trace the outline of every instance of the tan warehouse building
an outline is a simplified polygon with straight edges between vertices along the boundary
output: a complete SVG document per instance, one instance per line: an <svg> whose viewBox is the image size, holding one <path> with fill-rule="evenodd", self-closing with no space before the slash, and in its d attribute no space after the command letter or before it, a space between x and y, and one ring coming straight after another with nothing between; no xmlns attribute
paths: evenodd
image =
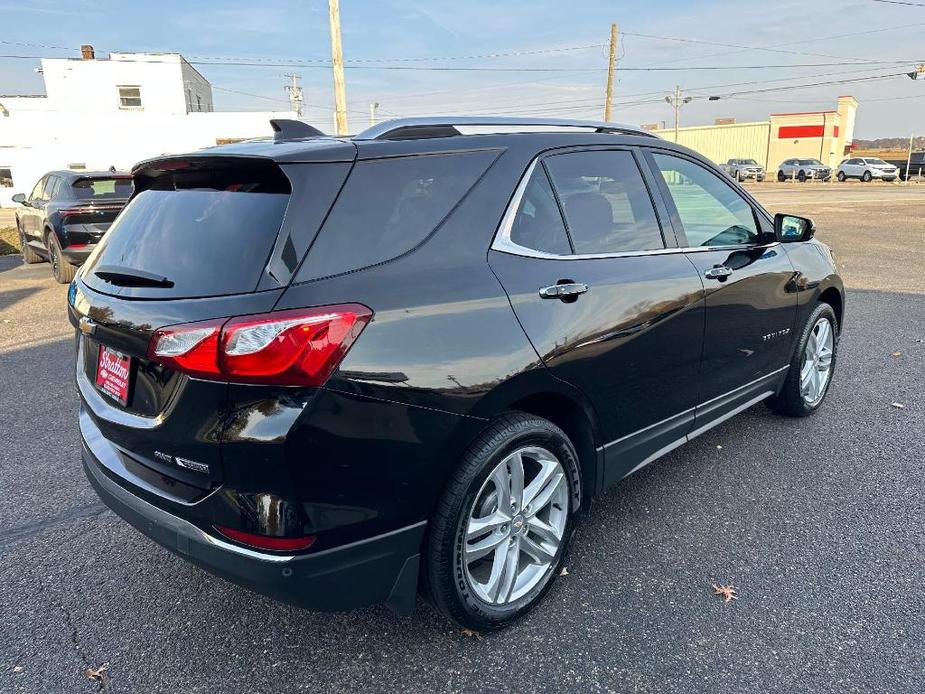
<svg viewBox="0 0 925 694"><path fill-rule="evenodd" d="M853 96L840 96L835 110L826 111L771 114L768 121L697 126L679 128L678 142L695 150L719 164L734 158L750 158L762 165L772 174L783 160L791 158L815 158L834 168L841 162L852 143L858 102ZM675 132L673 128L657 128L655 132L664 138L674 142Z"/></svg>

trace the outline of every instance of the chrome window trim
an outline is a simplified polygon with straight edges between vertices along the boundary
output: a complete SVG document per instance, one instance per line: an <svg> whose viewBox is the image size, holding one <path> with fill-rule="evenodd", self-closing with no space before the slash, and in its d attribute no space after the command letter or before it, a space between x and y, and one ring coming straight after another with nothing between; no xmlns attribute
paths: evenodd
<svg viewBox="0 0 925 694"><path fill-rule="evenodd" d="M528 184L536 168L544 154L540 154L533 159L522 176L507 207L489 249L507 254L537 259L556 260L586 260L661 255L729 250L730 251L773 247L779 244L777 240L768 244L743 244L720 246L711 246L677 247L647 250L628 251L604 254L579 254L559 255L531 249L520 245L512 241L511 236L513 225Z"/></svg>

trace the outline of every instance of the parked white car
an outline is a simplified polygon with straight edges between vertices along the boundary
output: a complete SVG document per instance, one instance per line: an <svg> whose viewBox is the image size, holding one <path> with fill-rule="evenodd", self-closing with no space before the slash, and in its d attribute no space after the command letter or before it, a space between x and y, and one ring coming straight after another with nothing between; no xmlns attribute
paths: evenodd
<svg viewBox="0 0 925 694"><path fill-rule="evenodd" d="M830 168L817 159L789 159L784 161L779 165L777 173L777 180L780 182L794 178L802 183L808 179L814 179L828 181L831 177L832 173Z"/></svg>
<svg viewBox="0 0 925 694"><path fill-rule="evenodd" d="M898 177L899 171L897 167L879 158L864 157L846 159L839 164L837 175L837 179L842 182L849 178L857 178L867 183L875 178L887 181L893 181Z"/></svg>

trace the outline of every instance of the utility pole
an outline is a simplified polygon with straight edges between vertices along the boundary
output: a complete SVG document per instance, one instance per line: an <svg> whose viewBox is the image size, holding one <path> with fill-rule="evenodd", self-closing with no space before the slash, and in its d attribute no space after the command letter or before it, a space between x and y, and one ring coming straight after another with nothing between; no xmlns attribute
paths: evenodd
<svg viewBox="0 0 925 694"><path fill-rule="evenodd" d="M682 97L681 87L677 85L673 96L666 96L665 101L674 107L675 113L674 142L678 142L680 122L680 109L683 104L689 103L692 99L692 97Z"/></svg>
<svg viewBox="0 0 925 694"><path fill-rule="evenodd" d="M376 110L380 104L377 102L369 102L369 125L373 127L376 123Z"/></svg>
<svg viewBox="0 0 925 694"><path fill-rule="evenodd" d="M339 11L339 0L329 0L329 16L335 98L335 117L336 133L339 137L348 134L344 71L341 38Z"/></svg>
<svg viewBox="0 0 925 694"><path fill-rule="evenodd" d="M283 75L291 80L291 84L285 86L285 90L287 91L289 98L291 110L296 113L300 118L303 114L303 93L302 88L297 81L302 77L299 74L292 73Z"/></svg>
<svg viewBox="0 0 925 694"><path fill-rule="evenodd" d="M615 65L618 29L617 23L612 23L611 27L609 51L608 74L607 80L604 113L604 122L610 122L612 117L612 105Z"/></svg>

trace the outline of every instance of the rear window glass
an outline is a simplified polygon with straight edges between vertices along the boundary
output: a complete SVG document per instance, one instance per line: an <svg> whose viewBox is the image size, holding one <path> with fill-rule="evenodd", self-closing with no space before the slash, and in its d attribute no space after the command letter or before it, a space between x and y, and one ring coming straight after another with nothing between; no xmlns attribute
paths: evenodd
<svg viewBox="0 0 925 694"><path fill-rule="evenodd" d="M124 178L106 178L78 179L71 184L71 190L73 197L79 200L90 199L125 199L131 196L133 188L132 179Z"/></svg>
<svg viewBox="0 0 925 694"><path fill-rule="evenodd" d="M84 273L84 282L101 291L115 293L122 289L93 275L94 268L115 266L128 273L137 270L163 277L174 284L171 288L143 287L121 292L135 296L194 297L248 292L255 290L281 226L290 196L288 180L276 166L249 169L178 172L160 177L133 198L116 219Z"/></svg>
<svg viewBox="0 0 925 694"><path fill-rule="evenodd" d="M301 281L334 275L371 266L397 257L413 249L426 239L441 223L497 157L496 150L460 153L410 156L357 162L297 277Z"/></svg>

